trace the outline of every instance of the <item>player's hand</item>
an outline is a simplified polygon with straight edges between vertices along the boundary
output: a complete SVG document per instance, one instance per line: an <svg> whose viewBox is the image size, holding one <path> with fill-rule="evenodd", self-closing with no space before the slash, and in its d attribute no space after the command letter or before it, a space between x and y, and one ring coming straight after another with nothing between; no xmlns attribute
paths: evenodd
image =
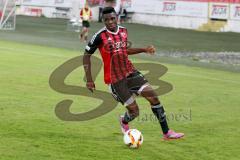
<svg viewBox="0 0 240 160"><path fill-rule="evenodd" d="M152 45L148 46L146 49L146 53L152 55L154 55L156 51L155 47Z"/></svg>
<svg viewBox="0 0 240 160"><path fill-rule="evenodd" d="M88 82L87 81L86 86L92 93L94 89L95 91L95 83L93 82Z"/></svg>

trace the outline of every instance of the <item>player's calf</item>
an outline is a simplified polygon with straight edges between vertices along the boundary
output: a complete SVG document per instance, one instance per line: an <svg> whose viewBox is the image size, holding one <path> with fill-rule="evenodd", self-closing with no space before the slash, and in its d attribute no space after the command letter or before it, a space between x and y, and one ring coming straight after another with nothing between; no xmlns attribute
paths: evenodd
<svg viewBox="0 0 240 160"><path fill-rule="evenodd" d="M139 109L136 103L136 102L132 103L131 105L127 106L128 111L127 112L126 111L124 115L120 117L120 123L122 132L124 133L129 130L129 126L128 123L135 119L135 118L139 116Z"/></svg>

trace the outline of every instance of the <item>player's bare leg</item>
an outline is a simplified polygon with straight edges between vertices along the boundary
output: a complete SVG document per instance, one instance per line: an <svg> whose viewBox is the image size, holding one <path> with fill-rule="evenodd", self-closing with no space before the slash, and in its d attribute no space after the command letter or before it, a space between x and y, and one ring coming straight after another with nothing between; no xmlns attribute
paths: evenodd
<svg viewBox="0 0 240 160"><path fill-rule="evenodd" d="M84 41L87 42L88 38L89 29L87 27L86 30L84 37Z"/></svg>
<svg viewBox="0 0 240 160"><path fill-rule="evenodd" d="M138 115L139 117L139 109L137 104L135 100L134 102L127 106L126 105L127 110L124 115L120 117L120 121L121 129L123 133L123 134L129 130L129 126L128 123L135 119Z"/></svg>
<svg viewBox="0 0 240 160"><path fill-rule="evenodd" d="M82 43L85 39L85 36L87 32L88 29L85 27L84 26L80 35L80 40Z"/></svg>
<svg viewBox="0 0 240 160"><path fill-rule="evenodd" d="M144 98L148 100L151 106L152 111L157 118L159 122L163 132L163 137L165 140L172 139L178 139L183 137L184 135L183 133L179 133L175 132L174 131L169 129L167 122L166 115L163 106L160 102L157 95L154 91L150 85L149 85L143 89L141 93L141 94Z"/></svg>

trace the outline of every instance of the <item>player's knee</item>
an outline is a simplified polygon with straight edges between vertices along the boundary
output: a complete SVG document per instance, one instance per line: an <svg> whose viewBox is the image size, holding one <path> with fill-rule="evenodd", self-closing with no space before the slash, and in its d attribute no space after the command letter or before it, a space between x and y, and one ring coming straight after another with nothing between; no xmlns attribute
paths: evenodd
<svg viewBox="0 0 240 160"><path fill-rule="evenodd" d="M148 99L151 105L161 104L160 103L160 102L157 96L155 97L149 97Z"/></svg>

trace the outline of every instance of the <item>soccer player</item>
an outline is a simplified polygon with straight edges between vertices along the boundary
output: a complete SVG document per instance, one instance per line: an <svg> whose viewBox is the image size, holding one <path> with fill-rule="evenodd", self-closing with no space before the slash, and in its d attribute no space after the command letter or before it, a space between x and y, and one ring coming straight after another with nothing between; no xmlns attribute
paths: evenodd
<svg viewBox="0 0 240 160"><path fill-rule="evenodd" d="M85 41L85 42L87 41L90 24L90 20L92 19L92 12L88 5L87 1L84 7L80 12L80 17L82 20L82 30L80 34L80 39L81 41Z"/></svg>
<svg viewBox="0 0 240 160"><path fill-rule="evenodd" d="M121 26L117 25L117 16L114 8L110 7L105 7L103 10L103 22L105 23L105 27L98 31L92 38L86 47L83 60L84 68L87 81L86 86L92 93L95 89L95 85L92 78L91 71L91 62L90 58L97 48L98 48L101 54L103 60L104 66L104 79L105 83L109 85L110 90L114 98L121 103L126 106L127 110L124 115L120 116L120 123L123 134L129 129L129 123L136 118L139 114L139 110L138 105L133 95L134 94L143 96L150 103L152 111L159 121L161 127L163 132L163 137L165 140L170 139L177 139L182 137L185 135L182 133L177 133L169 129L167 122L166 117L163 106L160 102L156 94L149 83L139 71L135 69L133 65L129 59L128 60L128 55L138 54L144 52L147 54L153 55L155 53L155 49L152 45L145 48L129 48L127 45L127 40L128 36L127 29Z"/></svg>

